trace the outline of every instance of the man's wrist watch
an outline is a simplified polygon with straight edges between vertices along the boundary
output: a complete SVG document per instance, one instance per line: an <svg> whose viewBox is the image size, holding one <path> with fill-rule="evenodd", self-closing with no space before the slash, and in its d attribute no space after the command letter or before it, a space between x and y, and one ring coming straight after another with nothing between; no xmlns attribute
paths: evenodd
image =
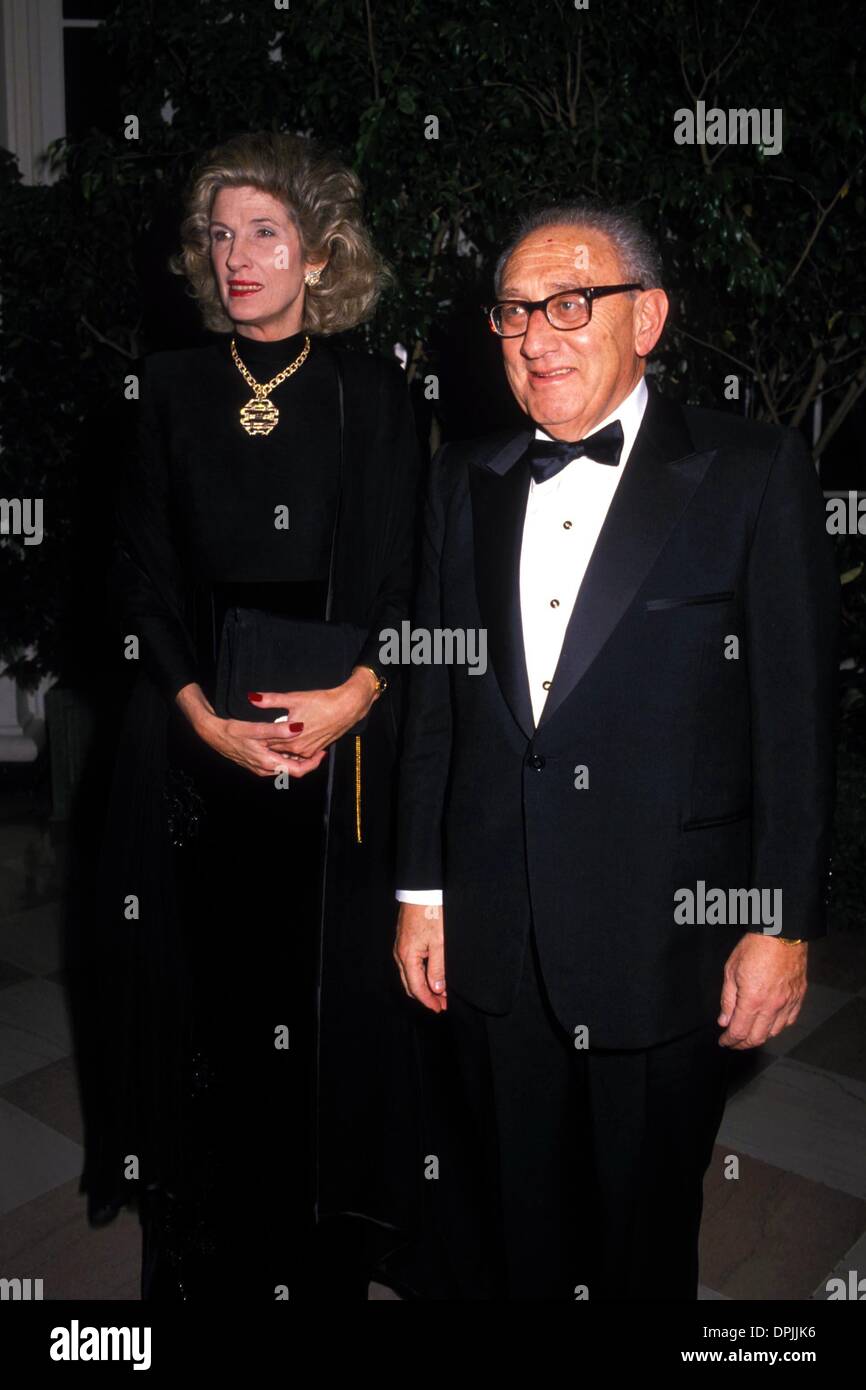
<svg viewBox="0 0 866 1390"><path fill-rule="evenodd" d="M353 668L357 670L363 670L369 673L372 677L375 683L374 696L378 697L388 688L388 681L386 677L382 676L371 667L367 665L360 665Z"/></svg>

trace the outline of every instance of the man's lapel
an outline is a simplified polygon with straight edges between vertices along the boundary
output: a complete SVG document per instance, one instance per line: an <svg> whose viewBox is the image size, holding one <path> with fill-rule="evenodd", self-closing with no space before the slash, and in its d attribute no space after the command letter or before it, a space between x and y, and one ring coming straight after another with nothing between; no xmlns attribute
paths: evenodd
<svg viewBox="0 0 866 1390"><path fill-rule="evenodd" d="M501 691L517 723L527 738L531 738L534 726L525 661L519 587L521 545L530 478L528 469L514 466L529 445L535 431L526 429L511 437L504 446L496 448L490 456L476 458L469 471L473 521L476 589L483 625L487 629L488 650Z"/></svg>
<svg viewBox="0 0 866 1390"><path fill-rule="evenodd" d="M627 610L703 478L715 450L695 453L682 410L674 403L663 399L650 384L644 417L579 590L566 631L561 653L538 727L547 725L587 672Z"/></svg>
<svg viewBox="0 0 866 1390"><path fill-rule="evenodd" d="M681 408L659 396L650 383L645 414L574 605L555 672L538 727L544 728L586 673L626 611L702 479L715 451L695 452ZM535 731L526 667L519 590L521 548L529 485L529 470L515 466L535 433L527 428L478 456L470 470L476 588L492 664L502 693L524 735L530 739Z"/></svg>

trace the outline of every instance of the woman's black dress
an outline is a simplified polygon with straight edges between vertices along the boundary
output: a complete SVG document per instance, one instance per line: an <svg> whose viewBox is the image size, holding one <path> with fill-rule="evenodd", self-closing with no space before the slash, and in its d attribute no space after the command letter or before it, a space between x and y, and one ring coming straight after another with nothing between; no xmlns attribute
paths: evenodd
<svg viewBox="0 0 866 1390"><path fill-rule="evenodd" d="M325 766L303 779L257 778L204 745L175 707L169 733L170 784L181 802L190 785L202 799L200 830L188 841L180 828L174 849L190 987L190 1031L183 1063L189 1069L187 1169L175 1207L195 1262L200 1250L208 1257L190 1278L223 1279L241 1268L266 1291L284 1285L296 1298L313 1281L315 1006L321 899ZM248 437L218 388L199 422L211 461L206 478L190 480L189 545L205 620L195 621L201 683L210 696L224 609L235 603L301 618L323 619L337 490L338 441L334 374L330 362L314 350L297 374L274 393L281 418L269 437ZM297 357L305 340L302 335L264 343L240 339L237 348L255 380L266 382Z"/></svg>
<svg viewBox="0 0 866 1390"><path fill-rule="evenodd" d="M121 757L129 760L129 805L115 787L114 811L124 822L112 832L130 884L108 880L107 893L139 899L135 965L118 968L125 983L111 1003L127 1056L113 1113L91 1136L84 1187L107 1194L125 1145L132 1143L145 1230L143 1296L196 1298L217 1291L270 1299L283 1287L291 1299L321 1296L320 1242L313 1241L319 1147L313 1097L323 1057L317 1030L328 765L338 755L334 746L318 771L279 787L218 755L196 736L173 700L178 690L195 680L212 699L222 613L235 603L307 618L324 617L338 488L339 437L333 353L318 339L301 369L272 393L280 421L269 436L248 436L238 413L252 393L233 363L227 337L205 349L182 354L184 385L167 409L144 397L139 452L120 496L122 562L118 572L127 633L138 638L146 688L161 693L166 722L147 693L134 693ZM410 1210L423 1168L421 1136L387 1133L391 1117L411 1110L411 1029L392 995L380 1017L397 1030L377 1037L378 1062L400 1060L405 1093L371 1101L373 1122L384 1126L369 1147L370 1171L377 1170L377 1144L396 1155ZM331 1068L328 1173L334 1168L345 1064L347 1097L359 1090L351 1072L353 1009L345 979L329 995L346 989L345 1038L339 1038L339 1007L333 1005L325 1065ZM302 334L267 344L237 337L237 348L255 380L265 383L299 355ZM392 990L372 936L360 968ZM373 1218L385 1232L400 1224L386 1197L370 1199ZM411 477L405 481L400 563L411 545ZM145 788L150 756L160 764L159 795ZM356 1107L344 1144L368 1143L350 1127L363 1113ZM386 894L364 892L371 913L388 900ZM369 1027L371 1003L360 1000L359 1027ZM347 1209L364 1202L365 1193L346 1195ZM353 937L334 956L349 961ZM137 835L143 848L137 859L128 853ZM358 910L347 897L342 912ZM388 737L397 729L391 710Z"/></svg>

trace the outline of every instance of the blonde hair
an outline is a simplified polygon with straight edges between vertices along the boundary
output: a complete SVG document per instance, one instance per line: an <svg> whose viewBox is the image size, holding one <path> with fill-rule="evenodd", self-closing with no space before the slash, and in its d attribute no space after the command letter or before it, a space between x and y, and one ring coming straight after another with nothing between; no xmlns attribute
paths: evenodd
<svg viewBox="0 0 866 1390"><path fill-rule="evenodd" d="M318 284L305 287L303 330L323 336L349 330L369 318L391 273L374 248L361 218L361 184L354 172L309 137L273 132L241 134L208 151L191 173L180 232L182 249L168 261L172 272L186 277L207 328L224 333L235 328L219 297L212 266L209 224L215 195L220 188L252 186L283 202L298 231L305 261L327 260Z"/></svg>

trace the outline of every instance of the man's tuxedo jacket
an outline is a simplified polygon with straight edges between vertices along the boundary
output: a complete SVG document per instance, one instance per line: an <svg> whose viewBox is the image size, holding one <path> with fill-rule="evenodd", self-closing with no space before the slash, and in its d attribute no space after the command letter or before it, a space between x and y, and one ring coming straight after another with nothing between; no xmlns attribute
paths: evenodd
<svg viewBox="0 0 866 1390"><path fill-rule="evenodd" d="M833 787L833 743L839 586L815 471L799 433L666 401L651 388L644 418L579 591L540 722L534 727L523 650L518 567L530 474L520 461L533 430L443 446L431 467L415 628L488 629L488 668L482 676L461 665L413 668L402 758L398 885L403 889L443 888L447 987L483 1012L505 1014L511 1007L532 922L551 1003L568 1033L586 1024L590 1047L648 1047L714 1020L719 1011L724 961L749 925L677 924L674 914L677 889L782 889L782 935L808 939L823 934Z"/></svg>

